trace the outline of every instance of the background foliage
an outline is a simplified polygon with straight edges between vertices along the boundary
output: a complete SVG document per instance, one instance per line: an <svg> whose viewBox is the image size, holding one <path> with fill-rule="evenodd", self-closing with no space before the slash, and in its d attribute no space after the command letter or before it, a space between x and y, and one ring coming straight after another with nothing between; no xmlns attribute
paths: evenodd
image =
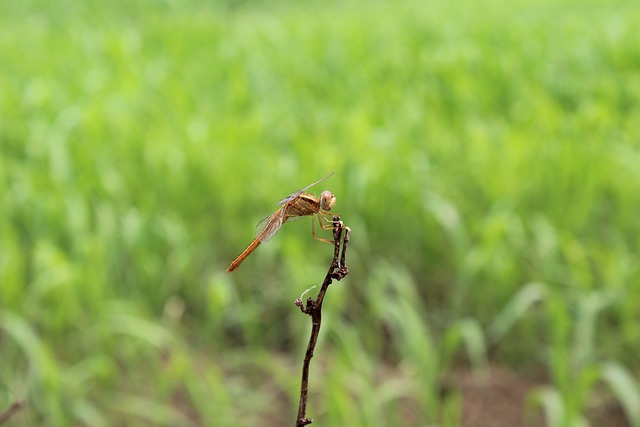
<svg viewBox="0 0 640 427"><path fill-rule="evenodd" d="M223 270L251 239L253 224L276 208L276 200L335 169L336 175L322 184L338 196L336 209L353 229L348 278L330 289L325 307L325 323L311 375L310 416L323 426L460 425L464 399L456 392L442 396L441 385L451 373L467 365L482 375L490 364L545 378L542 386L530 387L529 408L542 408L549 426L589 425L589 406L610 398L621 406L629 424L640 426L639 220L640 199L640 10L634 1L466 1L326 2L140 1L25 1L0 4L0 409L21 398L29 403L8 425L172 425L293 425L308 322L293 305L294 299L324 276L331 250L310 237L308 220L290 223L231 276Z"/></svg>

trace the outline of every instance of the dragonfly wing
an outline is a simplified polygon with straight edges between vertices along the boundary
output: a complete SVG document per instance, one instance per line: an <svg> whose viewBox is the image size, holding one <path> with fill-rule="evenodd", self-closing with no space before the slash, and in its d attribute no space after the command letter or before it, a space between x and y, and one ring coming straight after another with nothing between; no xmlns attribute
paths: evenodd
<svg viewBox="0 0 640 427"><path fill-rule="evenodd" d="M275 234L280 228L284 222L285 216L285 210L286 209L282 208L277 211L263 219L256 225L255 230L256 237L263 243L269 241Z"/></svg>
<svg viewBox="0 0 640 427"><path fill-rule="evenodd" d="M277 204L281 206L291 201L300 196L304 190L299 190L282 199Z"/></svg>
<svg viewBox="0 0 640 427"><path fill-rule="evenodd" d="M305 191L311 187L323 181L331 176L335 173L335 172L336 171L332 172L320 179L295 192L292 193L278 202L278 205L284 205L284 204L293 200L299 196Z"/></svg>

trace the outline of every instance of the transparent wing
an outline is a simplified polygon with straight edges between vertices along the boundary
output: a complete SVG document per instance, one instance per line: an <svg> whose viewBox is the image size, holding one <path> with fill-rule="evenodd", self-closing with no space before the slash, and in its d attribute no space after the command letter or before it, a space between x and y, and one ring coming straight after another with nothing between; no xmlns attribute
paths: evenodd
<svg viewBox="0 0 640 427"><path fill-rule="evenodd" d="M256 225L255 230L255 234L258 239L263 243L269 241L281 227L284 221L286 211L284 207L278 210L272 214L263 219Z"/></svg>
<svg viewBox="0 0 640 427"><path fill-rule="evenodd" d="M323 181L331 176L335 173L335 171L316 181L297 191L292 193L278 202L278 205L284 205L284 204L293 200L299 196L305 191L311 187Z"/></svg>

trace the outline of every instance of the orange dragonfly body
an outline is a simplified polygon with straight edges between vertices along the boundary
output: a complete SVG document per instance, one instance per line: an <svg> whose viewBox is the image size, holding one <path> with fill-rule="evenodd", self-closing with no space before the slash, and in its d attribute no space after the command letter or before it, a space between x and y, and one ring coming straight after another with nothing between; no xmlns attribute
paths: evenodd
<svg viewBox="0 0 640 427"><path fill-rule="evenodd" d="M260 221L256 227L256 237L249 245L227 268L227 272L232 272L237 269L242 262L262 243L271 239L284 223L290 218L306 216L316 217L320 225L324 229L329 229L333 227L331 220L326 217L335 204L336 198L331 192L326 190L322 192L319 198L304 191L333 175L333 171L332 173L280 200L278 204L281 206L277 211ZM330 241L316 236L315 231L315 222L316 218L312 218L312 234L316 239L330 243Z"/></svg>

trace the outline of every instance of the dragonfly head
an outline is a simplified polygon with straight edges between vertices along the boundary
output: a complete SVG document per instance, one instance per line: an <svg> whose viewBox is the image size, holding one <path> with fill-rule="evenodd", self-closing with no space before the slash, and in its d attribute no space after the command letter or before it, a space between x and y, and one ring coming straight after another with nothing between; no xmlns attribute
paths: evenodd
<svg viewBox="0 0 640 427"><path fill-rule="evenodd" d="M330 191L326 190L321 193L320 198L320 206L322 210L327 211L331 210L334 206L336 202L336 198Z"/></svg>

